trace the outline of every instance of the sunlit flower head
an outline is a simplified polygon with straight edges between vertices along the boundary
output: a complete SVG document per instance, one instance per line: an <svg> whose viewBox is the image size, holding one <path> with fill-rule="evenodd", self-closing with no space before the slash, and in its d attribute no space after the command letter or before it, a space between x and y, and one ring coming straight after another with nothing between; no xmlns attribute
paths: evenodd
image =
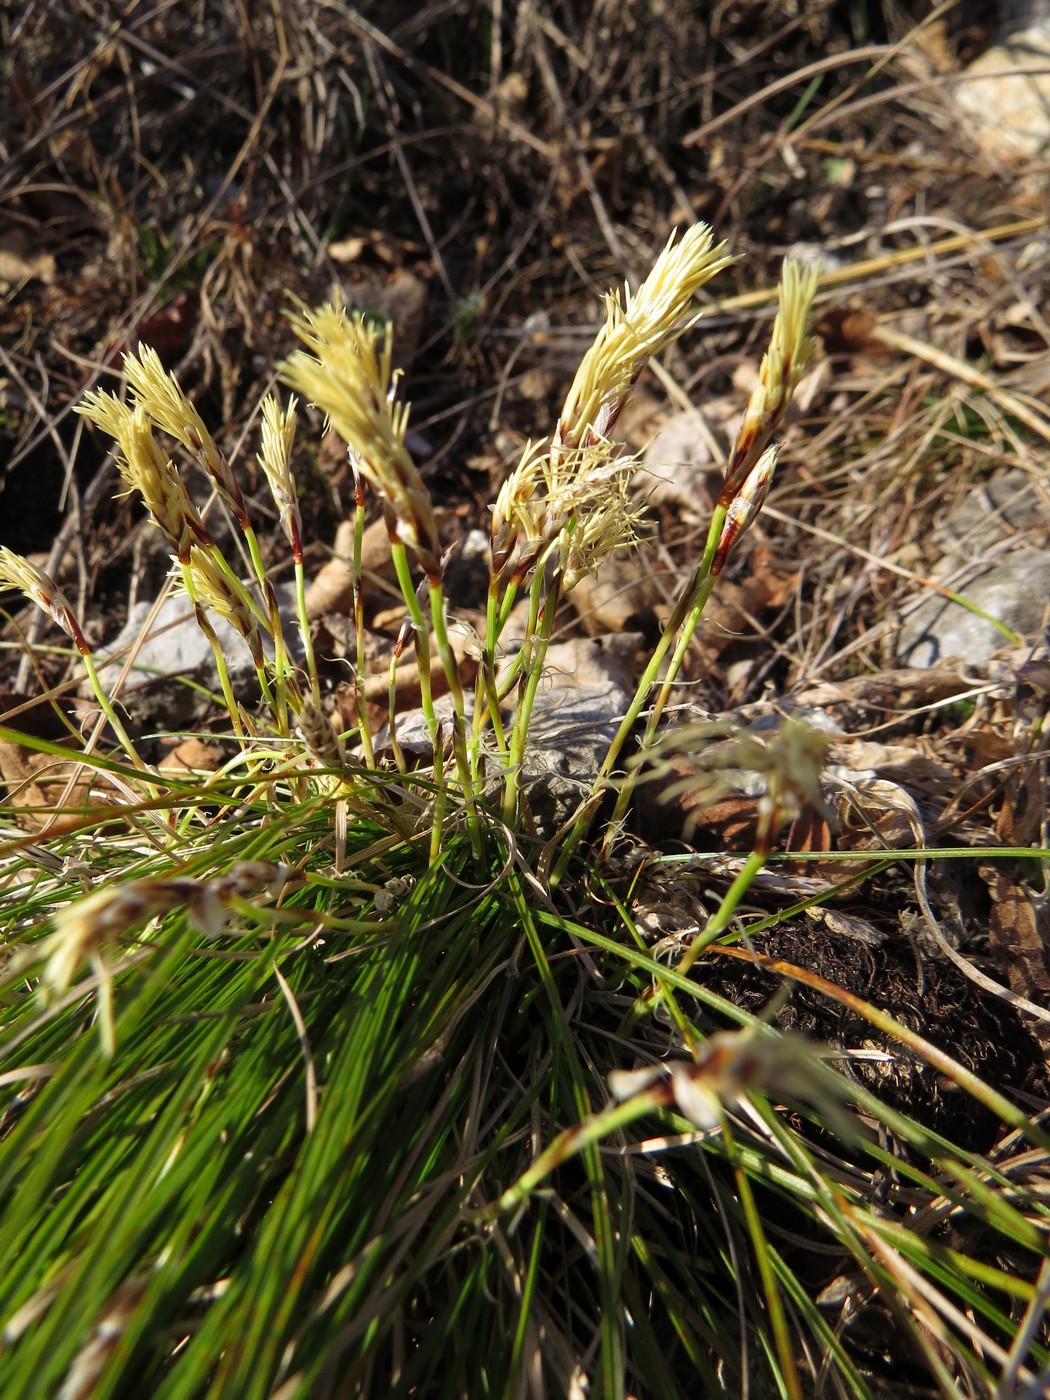
<svg viewBox="0 0 1050 1400"><path fill-rule="evenodd" d="M774 322L769 347L761 362L758 381L751 395L729 457L719 502L726 506L738 493L781 424L796 388L815 350L816 342L808 333L812 305L820 277L820 264L805 266L796 259L786 258L783 265L779 294L779 309Z"/></svg>
<svg viewBox="0 0 1050 1400"><path fill-rule="evenodd" d="M345 308L331 303L316 310L299 312L292 317L293 329L306 348L293 353L280 367L281 379L322 410L350 450L352 462L391 513L399 537L412 552L431 579L437 581L441 575L438 531L430 495L404 444L409 409L395 399L396 377L393 372L390 326L381 329L359 313L348 314Z"/></svg>

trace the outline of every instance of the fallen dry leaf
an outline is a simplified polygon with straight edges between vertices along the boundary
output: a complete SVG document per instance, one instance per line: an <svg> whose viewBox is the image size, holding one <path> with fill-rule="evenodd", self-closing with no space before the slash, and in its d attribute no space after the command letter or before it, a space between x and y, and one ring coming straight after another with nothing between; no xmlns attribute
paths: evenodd
<svg viewBox="0 0 1050 1400"><path fill-rule="evenodd" d="M215 772L222 761L222 750L216 746L209 744L194 736L178 741L171 747L158 764L159 771L175 776L189 776L194 774Z"/></svg>
<svg viewBox="0 0 1050 1400"><path fill-rule="evenodd" d="M55 258L49 253L39 251L28 231L13 226L0 235L0 289L6 291L13 285L35 280L47 285L53 285L56 273Z"/></svg>
<svg viewBox="0 0 1050 1400"><path fill-rule="evenodd" d="M634 553L613 556L605 561L600 572L580 578L568 596L586 632L593 637L643 629L652 617L663 596L651 560Z"/></svg>
<svg viewBox="0 0 1050 1400"><path fill-rule="evenodd" d="M988 886L992 901L988 924L989 942L1004 964L1007 980L1011 990L1040 1004L1050 1006L1050 968L1048 962L1050 932L1045 916L1041 919L1031 896L1026 887L999 867L989 862L979 866L979 871Z"/></svg>
<svg viewBox="0 0 1050 1400"><path fill-rule="evenodd" d="M27 829L55 834L74 829L92 806L102 805L104 800L93 792L94 772L75 760L55 756L13 739L0 738L0 778L7 790L3 805L10 808L18 824ZM49 700L29 697L5 691L0 696L0 725L29 737L67 746L72 742L71 732ZM68 717L74 713L74 706L66 704L63 708Z"/></svg>
<svg viewBox="0 0 1050 1400"><path fill-rule="evenodd" d="M306 597L307 616L312 620L328 614L347 614L351 606L353 593L351 568L353 559L354 525L352 521L344 521L338 527L333 547L332 557L323 565L307 588ZM395 576L390 550L389 533L384 519L379 518L366 527L363 535L361 560L363 571L393 580Z"/></svg>

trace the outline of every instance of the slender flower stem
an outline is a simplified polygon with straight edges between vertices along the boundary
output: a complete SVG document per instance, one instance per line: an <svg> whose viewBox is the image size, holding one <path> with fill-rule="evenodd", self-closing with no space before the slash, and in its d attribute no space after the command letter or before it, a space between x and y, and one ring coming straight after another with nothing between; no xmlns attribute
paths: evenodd
<svg viewBox="0 0 1050 1400"><path fill-rule="evenodd" d="M435 778L440 782L441 777L439 724L434 707L431 679L429 631L413 583L405 545L398 538L391 538L390 545L392 558L400 589L408 610L410 620L415 636L422 709L434 751Z"/></svg>
<svg viewBox="0 0 1050 1400"><path fill-rule="evenodd" d="M305 570L301 553L294 563L297 618L303 649L304 662L309 680L312 700L317 709L321 709L321 694L311 631L306 604L306 589Z"/></svg>
<svg viewBox="0 0 1050 1400"><path fill-rule="evenodd" d="M413 582L405 545L398 538L391 538L391 552L400 589L405 600L415 637L422 708L432 743L435 782L437 786L432 830L431 861L437 858L447 802L447 783L444 766L439 722L433 700L429 629ZM468 806L470 839L475 856L480 860L482 855L480 829L464 738L464 698L457 665L448 640L444 609L444 597L439 583L431 580L428 584L436 643L453 696L453 752L464 796Z"/></svg>
<svg viewBox="0 0 1050 1400"><path fill-rule="evenodd" d="M487 599L485 635L482 646L476 685L474 711L472 722L473 735L471 761L475 778L481 780L481 737L486 718L491 725L504 771L508 761L508 745L502 719L496 680L496 649L500 632L499 622L500 604L498 579L490 574Z"/></svg>
<svg viewBox="0 0 1050 1400"><path fill-rule="evenodd" d="M225 656L216 634L207 617L207 613L197 593L192 569L187 565L182 565L183 579L187 594L194 607L197 622L211 646L224 699L231 721L235 737L243 748L247 743L247 736L244 729L239 705L234 695Z"/></svg>
<svg viewBox="0 0 1050 1400"><path fill-rule="evenodd" d="M694 937L674 970L683 977L689 971L699 957L727 928L745 894L764 865L769 851L756 849L751 852L720 903L701 932Z"/></svg>
<svg viewBox="0 0 1050 1400"><path fill-rule="evenodd" d="M443 587L439 582L429 582L428 586L434 636L452 699L454 711L461 721L465 721L465 698L458 663L448 638L445 597Z"/></svg>
<svg viewBox="0 0 1050 1400"><path fill-rule="evenodd" d="M146 773L150 771L139 755L102 684L92 656L85 642L84 647L78 647L83 665L96 700L128 758L140 772Z"/></svg>
<svg viewBox="0 0 1050 1400"><path fill-rule="evenodd" d="M703 929L695 935L674 969L678 976L684 977L704 951L713 944L728 926L740 903L755 877L765 864L768 852L756 850L751 852L720 903ZM634 1024L652 1011L662 999L674 1020L679 1018L672 989L660 982L637 1001L620 1029L621 1034L626 1035Z"/></svg>
<svg viewBox="0 0 1050 1400"><path fill-rule="evenodd" d="M466 739L467 725L464 693L458 663L448 637L446 603L443 587L439 581L429 580L428 585L431 616L435 640L451 696L453 707L453 750L463 797L466 805L468 825L473 852L479 863L483 855L475 783Z"/></svg>
<svg viewBox="0 0 1050 1400"><path fill-rule="evenodd" d="M407 763L396 732L397 684L396 679L398 655L395 651L390 660L387 706L389 736L391 749L398 770L403 776L407 771ZM362 694L361 702L362 708L365 702Z"/></svg>
<svg viewBox="0 0 1050 1400"><path fill-rule="evenodd" d="M563 1130L533 1161L523 1174L495 1201L479 1210L476 1217L479 1221L490 1221L521 1206L548 1176L572 1156L622 1130L633 1123L666 1107L668 1094L662 1087L636 1093L621 1103L616 1103L575 1126Z"/></svg>
<svg viewBox="0 0 1050 1400"><path fill-rule="evenodd" d="M533 581L528 628L521 652L524 680L515 708L502 807L504 821L513 826L516 822L523 766L529 726L539 685L542 679L544 663L553 632L557 607L561 595L562 575L556 572L544 596L542 571L538 570Z"/></svg>
<svg viewBox="0 0 1050 1400"><path fill-rule="evenodd" d="M650 697L653 687L660 682L660 673L669 650L675 645L671 663L662 685L657 709L649 719L643 744L651 741L674 680L716 580L709 570L726 512L720 506L715 510L702 560L687 590L678 601L655 647L629 706L611 742L589 796L596 794L612 774L622 751ZM552 876L552 884L559 883L590 821L590 816L581 817L568 834ZM611 840L629 804L637 780L632 774L625 778L607 829L606 844Z"/></svg>
<svg viewBox="0 0 1050 1400"><path fill-rule="evenodd" d="M355 706L359 736L367 767L376 769L376 762L365 695L364 680L367 668L365 645L363 582L363 566L362 562L366 499L364 478L354 469L352 453L351 464L355 488L354 533L351 566L351 589L353 618L355 635ZM394 672L392 668L391 677L391 702L388 716L395 758L400 771L404 771L404 760L394 736Z"/></svg>

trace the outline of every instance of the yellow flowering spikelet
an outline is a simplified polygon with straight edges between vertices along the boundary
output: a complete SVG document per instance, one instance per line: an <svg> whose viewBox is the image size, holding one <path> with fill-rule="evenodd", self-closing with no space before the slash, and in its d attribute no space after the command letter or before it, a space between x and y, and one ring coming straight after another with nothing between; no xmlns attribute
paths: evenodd
<svg viewBox="0 0 1050 1400"><path fill-rule="evenodd" d="M197 458L213 482L219 495L233 513L242 529L249 524L244 499L231 467L218 447L195 407L183 391L175 375L165 370L158 354L152 347L140 344L136 353L123 355L124 371L139 404L156 427L167 433Z"/></svg>
<svg viewBox="0 0 1050 1400"><path fill-rule="evenodd" d="M282 528L292 547L294 557L299 560L302 554L301 533L301 519L291 467L292 454L297 424L297 401L293 396L286 409L282 409L276 398L268 393L263 400L261 406L262 425L260 450L257 459L266 477L272 496L280 514Z"/></svg>
<svg viewBox="0 0 1050 1400"><path fill-rule="evenodd" d="M628 287L606 295L606 322L582 361L563 405L555 438L556 446L579 447L593 441L607 438L648 360L699 319L699 313L689 316L692 299L698 289L736 259L725 252L726 243L714 244L712 230L701 222L688 229L679 241L673 232L649 274L634 293Z"/></svg>
<svg viewBox="0 0 1050 1400"><path fill-rule="evenodd" d="M132 408L105 390L88 393L76 410L116 441L118 470L128 485L140 495L180 563L188 563L192 547L197 544L210 549L212 541L202 519L173 463L153 436L151 417L141 405Z"/></svg>
<svg viewBox="0 0 1050 1400"><path fill-rule="evenodd" d="M282 380L321 409L350 449L353 464L383 502L395 521L398 536L416 557L431 581L441 581L440 546L431 497L404 444L409 408L395 400L396 377L391 368L391 334L389 326L381 330L359 313L348 314L344 307L330 303L314 311L304 311L291 317L294 331L307 349L295 351L279 368Z"/></svg>
<svg viewBox="0 0 1050 1400"><path fill-rule="evenodd" d="M515 575L523 579L560 539L565 585L592 571L613 548L634 544L638 515L628 507L628 484L638 462L617 454L609 436L648 360L699 319L688 314L695 291L733 261L705 224L696 224L679 239L673 233L648 276L637 289L608 294L606 322L583 359L567 395L550 446L544 454L528 447L500 492L493 513L491 536L494 572L498 575L514 560Z"/></svg>
<svg viewBox="0 0 1050 1400"><path fill-rule="evenodd" d="M779 309L773 325L769 347L760 365L759 380L750 397L729 458L720 497L720 505L728 505L741 489L774 434L780 426L795 390L816 347L816 341L807 333L812 305L820 275L820 264L805 266L796 259L788 258L784 261L779 292Z"/></svg>

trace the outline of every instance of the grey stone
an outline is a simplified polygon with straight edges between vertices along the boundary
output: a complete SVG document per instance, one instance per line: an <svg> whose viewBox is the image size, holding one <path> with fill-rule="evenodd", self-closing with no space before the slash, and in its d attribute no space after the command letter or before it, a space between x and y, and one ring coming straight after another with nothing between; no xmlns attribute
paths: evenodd
<svg viewBox="0 0 1050 1400"><path fill-rule="evenodd" d="M959 577L957 570L949 586L958 594L1029 641L1037 641L1047 624L1047 601L1050 596L1050 551L1023 546ZM1010 643L994 625L949 598L934 596L923 601L902 626L897 645L897 659L905 665L922 668L937 665L950 656L961 658L970 666L984 666L993 654ZM950 577L942 568L941 577Z"/></svg>
<svg viewBox="0 0 1050 1400"><path fill-rule="evenodd" d="M572 817L581 801L588 795L622 719L633 697L632 659L642 639L638 634L627 633L600 639L576 639L550 648L529 727L524 760L523 784L538 834L547 838Z"/></svg>
<svg viewBox="0 0 1050 1400"><path fill-rule="evenodd" d="M634 656L642 642L641 634L623 633L596 639L579 638L550 646L531 715L523 763L522 785L537 834L546 840L571 818L590 791L633 695ZM407 756L426 764L431 753L430 736L422 710L415 709L397 717L397 739ZM452 714L450 697L442 696L434 706L447 738ZM499 770L494 745L487 776L494 782ZM377 752L389 746L388 730L384 729L375 739ZM503 722L511 723L509 707Z"/></svg>
<svg viewBox="0 0 1050 1400"><path fill-rule="evenodd" d="M983 152L1005 162L1044 157L1050 141L1050 74L1047 69L1050 52L1050 23L1043 0L1010 0L1004 15L1006 32L999 44L985 51L969 65L951 91L966 125Z"/></svg>
<svg viewBox="0 0 1050 1400"><path fill-rule="evenodd" d="M164 599L145 639L137 649L134 664L120 687L119 702L138 723L167 728L185 727L201 721L215 709L210 693L219 692L219 680L211 644L196 622L191 603L182 593ZM213 614L208 614L223 652L236 698L249 705L259 698L258 681L248 646L231 624ZM128 653L138 642L154 604L143 602L135 605L120 633L94 656L106 690L112 690ZM301 659L301 641L296 620L294 584L286 583L275 586L287 644L296 660Z"/></svg>
<svg viewBox="0 0 1050 1400"><path fill-rule="evenodd" d="M695 512L703 512L707 507L704 497L712 494L704 488L719 477L723 464L721 455L716 462L712 447L712 434L709 427L705 434L704 425L696 412L690 410L675 414L664 423L644 452L644 468L636 474L635 483L650 504L657 505L667 502L685 506Z"/></svg>
<svg viewBox="0 0 1050 1400"><path fill-rule="evenodd" d="M1024 530L1031 544L1044 544L1050 536L1050 496L1033 475L1020 467L1000 471L971 490L961 494L948 512L938 543L949 553L965 559L975 555L975 540L981 551Z"/></svg>

